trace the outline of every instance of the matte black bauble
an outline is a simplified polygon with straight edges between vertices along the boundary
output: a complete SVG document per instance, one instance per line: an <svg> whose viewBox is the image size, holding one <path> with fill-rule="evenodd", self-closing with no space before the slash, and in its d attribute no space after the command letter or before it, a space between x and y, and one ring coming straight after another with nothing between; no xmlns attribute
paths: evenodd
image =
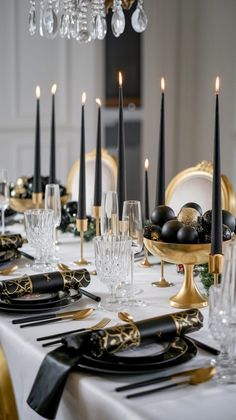
<svg viewBox="0 0 236 420"><path fill-rule="evenodd" d="M211 231L212 215L212 210L209 210L205 212L202 217L202 225L204 229L207 233L210 233Z"/></svg>
<svg viewBox="0 0 236 420"><path fill-rule="evenodd" d="M153 224L157 225L162 226L168 221L174 218L175 216L173 209L168 206L162 205L158 205L153 211L151 216L151 220Z"/></svg>
<svg viewBox="0 0 236 420"><path fill-rule="evenodd" d="M77 202L75 201L71 201L67 203L63 206L63 208L65 211L66 212L71 216L75 217L77 213Z"/></svg>
<svg viewBox="0 0 236 420"><path fill-rule="evenodd" d="M235 228L235 220L234 216L230 212L226 210L222 210L222 223L228 227L231 231L232 232L234 232Z"/></svg>
<svg viewBox="0 0 236 420"><path fill-rule="evenodd" d="M202 217L203 212L201 206L198 204L194 202L189 202L185 204L184 204L181 209L186 208L192 208L198 211Z"/></svg>
<svg viewBox="0 0 236 420"><path fill-rule="evenodd" d="M196 229L191 226L184 226L180 228L177 233L177 239L178 243L187 244L191 244L198 243L198 233Z"/></svg>
<svg viewBox="0 0 236 420"><path fill-rule="evenodd" d="M229 227L227 225L223 224L222 231L223 237L223 241L226 241L231 239L231 231Z"/></svg>
<svg viewBox="0 0 236 420"><path fill-rule="evenodd" d="M156 225L148 225L144 227L144 237L151 240L156 240L156 241L160 240L161 234L161 227Z"/></svg>
<svg viewBox="0 0 236 420"><path fill-rule="evenodd" d="M164 242L173 243L177 243L177 233L179 230L179 229L183 227L183 224L177 220L169 220L163 225L161 234L161 238Z"/></svg>

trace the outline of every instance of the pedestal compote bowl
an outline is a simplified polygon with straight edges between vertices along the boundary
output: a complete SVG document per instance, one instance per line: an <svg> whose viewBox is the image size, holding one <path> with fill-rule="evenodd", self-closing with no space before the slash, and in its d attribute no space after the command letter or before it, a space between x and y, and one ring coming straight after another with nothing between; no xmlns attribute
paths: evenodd
<svg viewBox="0 0 236 420"><path fill-rule="evenodd" d="M209 258L211 243L203 244L183 244L167 243L159 241L154 241L144 238L144 243L150 253L161 258L165 261L176 264L184 264L184 280L180 291L169 299L170 305L177 308L201 308L207 306L208 303L206 298L202 296L194 282L193 271L194 265L207 263ZM231 241L225 241L224 246L228 243Z"/></svg>

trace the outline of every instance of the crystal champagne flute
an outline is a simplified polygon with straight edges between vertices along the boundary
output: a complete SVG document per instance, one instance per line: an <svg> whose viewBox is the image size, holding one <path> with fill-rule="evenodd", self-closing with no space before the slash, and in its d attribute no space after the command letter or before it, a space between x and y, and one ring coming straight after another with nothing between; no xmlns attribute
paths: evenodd
<svg viewBox="0 0 236 420"><path fill-rule="evenodd" d="M129 200L124 202L123 206L122 221L122 232L124 236L130 237L132 242L131 247L131 268L130 295L131 299L129 301L130 304L136 304L134 305L144 304L143 301L134 299L133 296L143 291L135 288L134 283L134 254L141 252L143 245L143 233L142 218L140 201L133 200Z"/></svg>
<svg viewBox="0 0 236 420"><path fill-rule="evenodd" d="M2 224L1 233L4 234L5 232L5 211L9 204L9 190L8 175L8 171L5 169L0 169L0 202L1 216L1 220Z"/></svg>
<svg viewBox="0 0 236 420"><path fill-rule="evenodd" d="M53 222L54 226L53 239L53 246L52 257L53 261L58 261L58 257L56 255L56 230L59 225L60 225L61 219L61 202L59 186L58 184L48 184L46 185L45 194L45 209L49 209L53 210Z"/></svg>

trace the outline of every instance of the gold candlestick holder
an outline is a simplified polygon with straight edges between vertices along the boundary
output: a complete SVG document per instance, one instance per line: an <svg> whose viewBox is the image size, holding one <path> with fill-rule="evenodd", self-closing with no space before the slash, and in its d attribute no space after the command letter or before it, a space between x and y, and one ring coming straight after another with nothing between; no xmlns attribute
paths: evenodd
<svg viewBox="0 0 236 420"><path fill-rule="evenodd" d="M208 263L209 267L209 272L213 274L214 280L214 286L219 286L219 276L222 272L223 262L223 255L221 254L215 254L213 255L209 255L209 259Z"/></svg>
<svg viewBox="0 0 236 420"><path fill-rule="evenodd" d="M76 219L76 227L78 232L80 232L80 259L77 261L76 262L77 265L88 265L89 263L88 261L84 259L83 254L84 235L84 231L85 233L87 231L88 223L88 219Z"/></svg>
<svg viewBox="0 0 236 420"><path fill-rule="evenodd" d="M168 287L173 286L173 283L167 281L164 276L164 261L165 260L161 259L161 265L160 263L161 269L161 273L159 281L153 282L152 283L153 286L156 287L164 288Z"/></svg>
<svg viewBox="0 0 236 420"><path fill-rule="evenodd" d="M144 257L141 263L140 262L140 267L145 268L149 268L153 265L149 262L148 257L148 252L146 247L144 245Z"/></svg>
<svg viewBox="0 0 236 420"><path fill-rule="evenodd" d="M93 206L93 217L95 218L96 232L96 236L99 236L100 234L100 227L101 211L101 206Z"/></svg>
<svg viewBox="0 0 236 420"><path fill-rule="evenodd" d="M33 207L37 209L41 208L42 207L43 199L43 193L41 192L33 192L32 195L32 199Z"/></svg>

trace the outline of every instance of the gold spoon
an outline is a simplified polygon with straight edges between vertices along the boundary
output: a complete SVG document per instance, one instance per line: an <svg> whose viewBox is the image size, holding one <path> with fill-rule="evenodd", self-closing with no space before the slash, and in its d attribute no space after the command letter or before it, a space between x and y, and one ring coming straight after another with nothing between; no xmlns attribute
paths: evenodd
<svg viewBox="0 0 236 420"><path fill-rule="evenodd" d="M13 265L15 266L7 267L4 269L0 270L0 275L7 275L11 274L17 270L18 268L18 266L17 265Z"/></svg>
<svg viewBox="0 0 236 420"><path fill-rule="evenodd" d="M71 271L71 268L68 266L62 263L59 263L58 266L59 270L64 271ZM92 275L97 275L97 274L96 270L92 270L94 271L89 271L89 274Z"/></svg>
<svg viewBox="0 0 236 420"><path fill-rule="evenodd" d="M126 322L132 323L134 320L133 316L127 312L118 312L118 318L123 321Z"/></svg>
<svg viewBox="0 0 236 420"><path fill-rule="evenodd" d="M216 368L213 366L209 366L211 367L201 368L197 369L187 377L188 378L183 381L179 382L174 382L168 385L166 385L156 388L151 389L137 393L127 395L126 398L131 398L143 396L166 389L176 387L180 385L188 384L192 385L196 385L209 381L216 373ZM177 374L172 377L178 376Z"/></svg>

